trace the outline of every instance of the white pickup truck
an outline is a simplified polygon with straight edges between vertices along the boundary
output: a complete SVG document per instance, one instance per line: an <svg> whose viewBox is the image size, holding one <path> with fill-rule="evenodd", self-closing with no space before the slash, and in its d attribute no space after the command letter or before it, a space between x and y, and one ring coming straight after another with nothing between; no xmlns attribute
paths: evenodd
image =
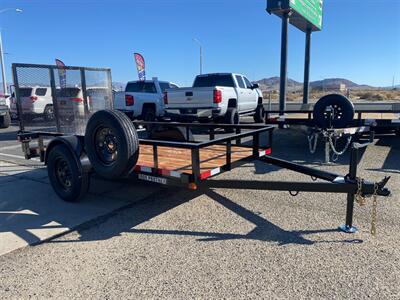
<svg viewBox="0 0 400 300"><path fill-rule="evenodd" d="M178 88L178 86L170 82L160 81L155 77L151 80L147 81L134 81L128 82L124 92L114 92L114 109L120 110L126 114L132 119L142 119L146 121L153 121L157 118L164 116L164 109L163 94L165 90L170 89Z"/></svg>
<svg viewBox="0 0 400 300"><path fill-rule="evenodd" d="M262 93L257 84L252 84L244 75L229 73L217 73L213 74L197 75L192 88L180 88L172 90L167 90L164 94L164 100L166 113L166 117L179 121L192 121L197 120L201 122L213 120L218 123L235 124L239 124L239 115L253 115L255 122L259 123L263 121L264 113L262 102Z"/></svg>

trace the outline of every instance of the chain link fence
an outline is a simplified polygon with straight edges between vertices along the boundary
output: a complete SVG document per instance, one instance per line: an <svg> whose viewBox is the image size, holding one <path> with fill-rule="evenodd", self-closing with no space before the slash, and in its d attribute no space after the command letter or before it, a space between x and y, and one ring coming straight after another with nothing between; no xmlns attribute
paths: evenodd
<svg viewBox="0 0 400 300"><path fill-rule="evenodd" d="M98 110L113 108L111 73L110 69L78 67L67 66L63 67L48 65L12 64L14 83L14 89L11 104L11 114L19 119L20 129L27 131L46 131L80 135L84 134L87 122L91 115Z"/></svg>

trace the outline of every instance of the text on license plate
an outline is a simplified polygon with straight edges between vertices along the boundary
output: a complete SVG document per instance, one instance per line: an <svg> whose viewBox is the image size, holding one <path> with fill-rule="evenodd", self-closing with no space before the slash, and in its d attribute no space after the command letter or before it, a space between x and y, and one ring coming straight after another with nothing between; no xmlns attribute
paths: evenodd
<svg viewBox="0 0 400 300"><path fill-rule="evenodd" d="M167 180L164 178L156 177L143 174L138 174L138 178L142 180L150 181L150 182L162 184L166 185L167 184Z"/></svg>

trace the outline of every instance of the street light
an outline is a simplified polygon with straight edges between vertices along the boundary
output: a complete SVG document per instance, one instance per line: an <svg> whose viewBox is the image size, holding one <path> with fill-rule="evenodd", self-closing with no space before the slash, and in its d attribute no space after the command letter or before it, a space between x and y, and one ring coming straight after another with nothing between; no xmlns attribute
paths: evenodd
<svg viewBox="0 0 400 300"><path fill-rule="evenodd" d="M200 53L200 76L202 73L202 45L198 39L197 38L193 38L193 41L197 43L199 45Z"/></svg>
<svg viewBox="0 0 400 300"><path fill-rule="evenodd" d="M7 86L5 72L3 49L2 40L2 32L0 29L0 59L2 76L3 92L4 95L7 94ZM17 8L8 8L0 10L0 13L3 13L9 11L14 11L18 13L24 12L22 11L24 10Z"/></svg>

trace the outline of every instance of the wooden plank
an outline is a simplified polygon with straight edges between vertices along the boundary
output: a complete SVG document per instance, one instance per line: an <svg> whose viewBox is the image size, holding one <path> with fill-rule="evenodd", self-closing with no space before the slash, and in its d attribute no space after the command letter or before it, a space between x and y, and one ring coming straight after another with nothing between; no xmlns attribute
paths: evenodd
<svg viewBox="0 0 400 300"><path fill-rule="evenodd" d="M158 147L158 168L190 174L192 173L191 166L191 150L178 148L166 147ZM201 172L205 172L222 166L226 164L226 145L212 145L212 146L200 149L200 164ZM144 145L140 144L140 153L137 165L150 167L154 167L153 156L153 149L151 145ZM252 156L252 149L236 146L232 146L232 162L248 157Z"/></svg>

